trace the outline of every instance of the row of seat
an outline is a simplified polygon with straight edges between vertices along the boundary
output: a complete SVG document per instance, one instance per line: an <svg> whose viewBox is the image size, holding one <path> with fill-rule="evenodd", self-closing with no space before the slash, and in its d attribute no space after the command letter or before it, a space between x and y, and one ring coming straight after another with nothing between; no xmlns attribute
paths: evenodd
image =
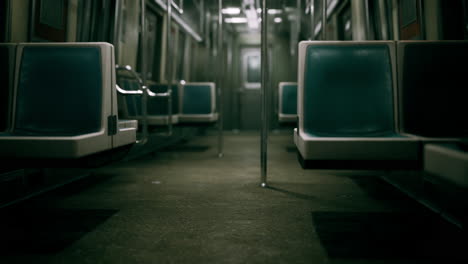
<svg viewBox="0 0 468 264"><path fill-rule="evenodd" d="M280 82L278 86L279 89L278 94L278 119L280 123L293 123L297 121L297 82Z"/></svg>
<svg viewBox="0 0 468 264"><path fill-rule="evenodd" d="M171 96L172 102L172 109L171 118L172 124L185 123L211 123L217 121L218 117L216 110L216 88L214 83L210 82L191 82L187 83L182 83L178 85L172 85L172 92ZM165 125L169 123L168 102L167 97L149 97L147 104L147 119L149 125ZM125 117L128 118L142 120L142 99L140 95L125 95L121 108ZM133 91L139 89L139 83L133 79L125 78L120 78L119 83L123 89ZM166 93L168 86L164 84L153 84L147 88L154 93Z"/></svg>
<svg viewBox="0 0 468 264"><path fill-rule="evenodd" d="M121 120L118 116L114 48L110 43L21 43L19 44L0 44L0 59L1 79L0 88L4 96L2 104L8 106L2 109L3 118L0 134L0 158L30 158L59 159L78 158L136 143L137 120Z"/></svg>
<svg viewBox="0 0 468 264"><path fill-rule="evenodd" d="M425 166L428 171L456 182L466 184L468 177L468 155L460 140L468 137L468 109L465 105L468 89L464 84L468 69L457 64L468 60L468 41L366 41L362 42L316 41L306 41L299 43L298 103L298 126L294 134L295 143L299 151L301 164L305 167L323 168L396 169L419 168ZM449 167L447 160L455 161Z"/></svg>

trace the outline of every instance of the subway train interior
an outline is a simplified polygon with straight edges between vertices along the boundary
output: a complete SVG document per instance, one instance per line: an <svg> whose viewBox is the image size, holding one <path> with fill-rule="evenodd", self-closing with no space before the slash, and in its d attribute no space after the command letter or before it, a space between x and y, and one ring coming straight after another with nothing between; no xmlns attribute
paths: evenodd
<svg viewBox="0 0 468 264"><path fill-rule="evenodd" d="M0 263L392 263L468 263L468 107L468 0L39 0L0 0Z"/></svg>

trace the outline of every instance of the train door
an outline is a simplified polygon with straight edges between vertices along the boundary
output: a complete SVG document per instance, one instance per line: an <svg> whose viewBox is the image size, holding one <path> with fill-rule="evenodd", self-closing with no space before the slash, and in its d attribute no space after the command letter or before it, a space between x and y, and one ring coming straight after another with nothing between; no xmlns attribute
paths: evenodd
<svg viewBox="0 0 468 264"><path fill-rule="evenodd" d="M261 92L261 57L260 48L254 47L245 47L241 49L241 74L242 86L240 96L240 130L256 130L260 129L261 120L260 119L261 106L260 102Z"/></svg>

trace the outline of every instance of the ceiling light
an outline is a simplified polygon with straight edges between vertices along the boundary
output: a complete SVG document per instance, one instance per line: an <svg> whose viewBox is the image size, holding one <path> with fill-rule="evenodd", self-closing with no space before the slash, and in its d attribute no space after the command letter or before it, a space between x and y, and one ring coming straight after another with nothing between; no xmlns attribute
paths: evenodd
<svg viewBox="0 0 468 264"><path fill-rule="evenodd" d="M268 9L268 14L272 15L281 14L283 13L283 11L279 9Z"/></svg>
<svg viewBox="0 0 468 264"><path fill-rule="evenodd" d="M282 18L280 17L275 17L274 20L275 23L281 23L282 22Z"/></svg>
<svg viewBox="0 0 468 264"><path fill-rule="evenodd" d="M282 14L283 12L282 10L278 9L268 9L268 14L271 15ZM260 8L258 8L257 11L257 13L261 14L262 13L262 9Z"/></svg>
<svg viewBox="0 0 468 264"><path fill-rule="evenodd" d="M247 23L247 18L243 17L234 17L230 18L226 18L225 20L225 23L232 23L236 24L241 23Z"/></svg>
<svg viewBox="0 0 468 264"><path fill-rule="evenodd" d="M222 9L222 13L224 14L231 15L239 15L241 12L240 8L233 7L230 7Z"/></svg>

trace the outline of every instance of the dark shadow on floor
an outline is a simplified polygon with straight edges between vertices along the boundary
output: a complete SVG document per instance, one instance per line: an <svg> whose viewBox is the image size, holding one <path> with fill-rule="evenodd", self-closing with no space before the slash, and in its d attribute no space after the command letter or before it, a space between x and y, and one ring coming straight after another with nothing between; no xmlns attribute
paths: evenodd
<svg viewBox="0 0 468 264"><path fill-rule="evenodd" d="M309 195L299 193L287 190L282 188L270 186L271 185L267 186L268 189L282 193L295 198L306 200L316 200L317 198L317 197Z"/></svg>
<svg viewBox="0 0 468 264"><path fill-rule="evenodd" d="M107 184L113 178L117 176L116 174L108 173L92 173L88 176L80 179L60 187L56 189L51 192L44 195L45 196L68 196L82 192L90 189L101 184Z"/></svg>
<svg viewBox="0 0 468 264"><path fill-rule="evenodd" d="M468 259L465 253L468 240L461 230L449 224L437 215L430 212L425 213L387 212L312 212L312 217L316 232L320 239L330 258L377 259L417 259L438 260L438 263L453 263L458 260L462 263Z"/></svg>
<svg viewBox="0 0 468 264"><path fill-rule="evenodd" d="M0 211L0 255L5 256L41 254L51 254L56 253L64 249L85 235L93 230L117 212L117 210L103 209L39 209L27 208L14 208Z"/></svg>
<svg viewBox="0 0 468 264"><path fill-rule="evenodd" d="M297 150L296 146L286 146L285 148L286 152L291 153L296 153L297 151Z"/></svg>
<svg viewBox="0 0 468 264"><path fill-rule="evenodd" d="M204 152L208 151L211 147L210 146L202 145L175 145L161 150L161 152L193 152L195 153L200 152Z"/></svg>
<svg viewBox="0 0 468 264"><path fill-rule="evenodd" d="M398 201L406 200L410 200L407 195L400 191L377 176L347 176L363 190L367 194L373 199L378 200L400 200Z"/></svg>

